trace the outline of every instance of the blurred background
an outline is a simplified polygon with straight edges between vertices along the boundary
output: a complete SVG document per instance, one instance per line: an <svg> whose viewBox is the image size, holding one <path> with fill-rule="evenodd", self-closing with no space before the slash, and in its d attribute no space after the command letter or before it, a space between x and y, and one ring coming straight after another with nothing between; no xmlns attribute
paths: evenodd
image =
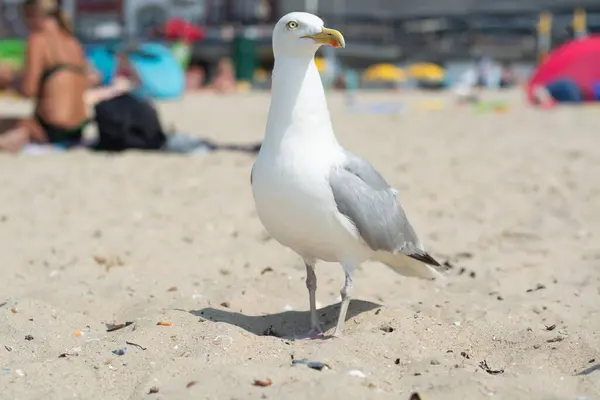
<svg viewBox="0 0 600 400"><path fill-rule="evenodd" d="M465 79L465 72L477 64L495 77L488 78L488 86L510 86L528 78L542 56L553 48L574 38L600 31L600 2L595 0L412 0L266 0L62 0L61 7L72 17L76 32L99 70L105 74L105 84L111 79L97 53L98 48L124 43L158 42L171 48L185 70L191 72L187 79L187 89L196 89L213 81L229 67L233 70L239 89L268 87L269 70L274 62L269 41L273 25L283 15L291 11L304 10L317 14L345 35L348 46L329 54L320 54L317 60L328 86L398 86L415 84L432 88L447 87ZM19 58L18 49L24 46L18 42L27 34L20 17L19 0L1 0L0 37L0 59ZM483 84L485 80L479 72L476 81Z"/></svg>
<svg viewBox="0 0 600 400"><path fill-rule="evenodd" d="M600 77L600 0L62 0L61 7L71 17L77 39L46 15L48 41L64 54L45 54L43 79L23 66L27 35L19 0L0 0L0 241L3 245L0 309L0 340L10 351L0 348L1 398L196 398L203 397L258 398L272 388L284 398L405 398L412 387L429 400L489 397L513 399L598 399L600 339L600 206L600 150L598 136ZM265 133L273 59L270 40L274 23L288 12L301 10L313 12L346 37L346 49L323 48L316 54L336 135L346 148L370 160L399 193L408 215L431 254L450 268L448 289L438 290L424 282L400 278L383 266L369 263L357 270L357 314L369 304L385 304L381 312L364 312L349 324L349 340L300 344L263 336L305 331L308 325L304 266L300 258L271 238L257 218L251 188L251 170ZM338 266L319 268L319 307L332 322L343 274ZM291 353L333 363L334 371L305 373L281 361ZM105 323L125 325L126 320L137 324L107 336ZM273 378L273 388L251 387L254 378ZM506 375L480 370L485 357ZM349 377L345 371L361 367L366 378ZM157 326L156 321L172 321L172 326ZM156 384L161 393L147 395ZM3 150L28 156L4 155Z"/></svg>

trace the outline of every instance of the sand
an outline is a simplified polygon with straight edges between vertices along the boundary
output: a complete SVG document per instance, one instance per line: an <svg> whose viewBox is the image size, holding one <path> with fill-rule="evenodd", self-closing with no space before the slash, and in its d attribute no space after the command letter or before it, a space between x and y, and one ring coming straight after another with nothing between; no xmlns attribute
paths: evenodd
<svg viewBox="0 0 600 400"><path fill-rule="evenodd" d="M426 110L427 100L441 95L413 94L361 94L360 103L410 101L411 107L398 115L348 113L342 94L330 94L330 108L339 140L348 148L368 158L399 191L407 213L433 256L451 264L445 287L397 275L378 263L364 263L356 275L355 300L351 303L345 338L294 342L310 326L304 268L299 257L270 238L255 215L249 179L253 156L231 153L185 156L130 152L118 155L92 154L86 151L40 155L0 156L0 250L1 258L0 305L0 399L407 399L416 391L424 399L600 399L600 147L598 143L598 108L567 107L548 112L523 107L521 92L489 96L504 99L511 105L507 112L483 112L453 105L445 94L443 110ZM165 125L225 142L249 142L262 138L268 105L268 93L229 96L197 95L159 106ZM344 273L338 264L319 263L317 300L327 329L333 330ZM324 362L331 368L318 371L301 364L292 367L292 359ZM2 102L2 112L28 113L28 104ZM109 333L104 325L128 322L133 324ZM269 387L254 386L255 379L272 381ZM172 326L156 325L167 320Z"/></svg>

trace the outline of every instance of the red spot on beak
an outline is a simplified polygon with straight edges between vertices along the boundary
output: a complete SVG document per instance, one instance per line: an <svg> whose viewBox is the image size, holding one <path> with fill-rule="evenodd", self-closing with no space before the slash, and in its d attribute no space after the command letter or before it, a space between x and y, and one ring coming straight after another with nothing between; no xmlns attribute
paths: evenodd
<svg viewBox="0 0 600 400"><path fill-rule="evenodd" d="M340 48L341 46L340 42L336 40L333 40L329 42L330 45L335 48Z"/></svg>

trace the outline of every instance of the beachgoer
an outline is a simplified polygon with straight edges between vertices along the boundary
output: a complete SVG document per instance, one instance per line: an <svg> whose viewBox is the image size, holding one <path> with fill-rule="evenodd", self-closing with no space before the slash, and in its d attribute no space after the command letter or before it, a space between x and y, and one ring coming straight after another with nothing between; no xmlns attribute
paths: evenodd
<svg viewBox="0 0 600 400"><path fill-rule="evenodd" d="M553 97L550 92L545 86L541 85L535 85L532 90L533 96L533 100L534 104L538 105L544 108L551 108L555 106L557 102Z"/></svg>
<svg viewBox="0 0 600 400"><path fill-rule="evenodd" d="M202 90L204 87L206 78L206 74L204 68L199 65L191 65L186 72L186 90L191 91L195 91Z"/></svg>
<svg viewBox="0 0 600 400"><path fill-rule="evenodd" d="M511 87L517 84L518 84L517 79L517 78L514 72L511 64L507 63L505 63L502 68L501 87L506 88Z"/></svg>
<svg viewBox="0 0 600 400"><path fill-rule="evenodd" d="M16 121L12 120L4 120L0 125L0 150L17 151L29 141L41 143L62 143L69 146L80 141L83 129L88 122L84 94L89 84L88 68L82 47L73 34L69 20L63 13L55 0L25 0L22 7L23 16L29 30L27 41L25 66L17 90L24 96L35 100L35 111L32 119Z"/></svg>
<svg viewBox="0 0 600 400"><path fill-rule="evenodd" d="M14 71L11 65L7 63L0 63L0 91L9 89L10 88L14 78Z"/></svg>
<svg viewBox="0 0 600 400"><path fill-rule="evenodd" d="M458 103L469 103L476 102L478 99L477 89L478 79L478 72L475 66L470 66L461 74L457 83L453 87L453 91L456 97Z"/></svg>
<svg viewBox="0 0 600 400"><path fill-rule="evenodd" d="M88 62L87 71L88 84L88 88L93 88L100 84L102 80L102 78L101 74L94 66L94 65Z"/></svg>
<svg viewBox="0 0 600 400"><path fill-rule="evenodd" d="M141 84L141 80L135 69L131 64L128 57L127 53L122 52L117 55L118 63L114 79L112 83L117 84L120 82L126 82L130 88L132 88Z"/></svg>
<svg viewBox="0 0 600 400"><path fill-rule="evenodd" d="M214 91L221 93L230 93L236 91L236 83L234 67L231 59L227 58L222 58L219 62L217 66L217 72L213 82L211 86Z"/></svg>
<svg viewBox="0 0 600 400"><path fill-rule="evenodd" d="M117 53L117 66L115 74L110 85L92 88L86 91L85 96L85 102L89 105L94 105L104 100L110 99L133 90L136 86L140 85L141 81L136 71L131 64L126 53L124 52Z"/></svg>

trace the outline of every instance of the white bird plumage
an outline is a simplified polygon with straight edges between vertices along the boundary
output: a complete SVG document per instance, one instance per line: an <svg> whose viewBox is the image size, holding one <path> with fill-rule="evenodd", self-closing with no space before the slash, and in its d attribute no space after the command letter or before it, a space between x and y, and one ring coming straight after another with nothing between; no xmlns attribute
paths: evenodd
<svg viewBox="0 0 600 400"><path fill-rule="evenodd" d="M314 54L323 43L341 48L345 45L343 37L339 32L325 27L321 19L312 14L297 12L288 14L280 19L273 30L273 48L275 59L272 81L271 101L264 140L251 173L252 190L259 218L271 236L300 255L306 264L311 317L311 335L322 333L315 306L316 278L314 267L318 260L342 263L345 271L345 284L341 291L342 303L334 336L341 336L352 290L352 275L356 266L369 259L383 262L403 275L433 278L440 276L438 272L439 264L427 254L406 218L393 190L369 163L344 149L335 137L320 76L314 61Z"/></svg>

